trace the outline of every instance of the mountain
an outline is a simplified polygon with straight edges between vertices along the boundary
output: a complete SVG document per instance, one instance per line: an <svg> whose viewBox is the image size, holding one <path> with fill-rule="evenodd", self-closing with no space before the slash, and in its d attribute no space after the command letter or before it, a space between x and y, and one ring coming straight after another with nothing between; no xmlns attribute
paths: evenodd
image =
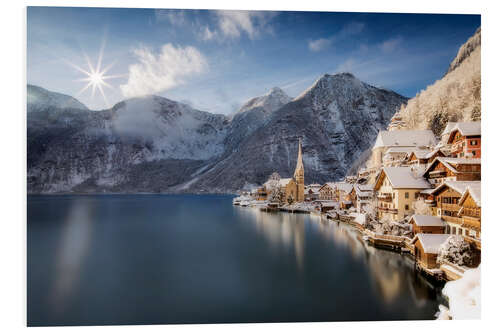
<svg viewBox="0 0 500 333"><path fill-rule="evenodd" d="M76 99L70 96L50 91L40 87L33 85L27 84L27 100L28 112L34 112L57 108L60 109L77 109L88 110L88 108L83 104Z"/></svg>
<svg viewBox="0 0 500 333"><path fill-rule="evenodd" d="M303 139L303 157L305 166L307 183L337 180L344 177L351 163L365 150L370 147L380 130L385 128L394 113L408 99L393 92L371 86L361 81L348 72L335 75L324 75L302 94L269 115L269 119L242 142L237 149L225 153L222 158L208 168L189 184L188 190L196 190L223 192L228 190L232 191L264 182L273 171L278 171L282 177L291 177L296 163L298 137Z"/></svg>
<svg viewBox="0 0 500 333"><path fill-rule="evenodd" d="M180 182L188 180L192 172L203 165L204 161L222 154L228 125L227 117L193 109L187 105L156 96L129 99L119 103L109 110L97 111L52 108L48 107L45 111L28 113L28 192L42 193L74 191L88 192L99 191L128 192L136 191L151 192L164 191Z"/></svg>
<svg viewBox="0 0 500 333"><path fill-rule="evenodd" d="M266 94L249 100L240 110L230 117L196 110L187 105L156 96L130 99L119 103L107 110L91 111L85 108L61 107L60 103L48 103L44 101L59 100L59 96L48 92L40 106L33 102L31 107L39 112L28 112L28 193L80 192L212 192L225 193L262 183L273 171L277 171L284 177L290 177L295 167L298 137L303 138L303 152L307 183L339 179L344 176L351 162L371 145L379 130L385 127L394 113L408 99L390 91L376 88L362 82L349 73L325 75L301 95L293 100L277 87Z"/></svg>
<svg viewBox="0 0 500 333"><path fill-rule="evenodd" d="M431 129L436 135L440 135L448 121L476 121L481 119L481 30L479 27L474 34L462 45L443 78L437 81L408 101L407 105L401 109L401 114L410 129Z"/></svg>
<svg viewBox="0 0 500 333"><path fill-rule="evenodd" d="M231 116L231 122L226 139L225 138L226 151L230 153L238 149L239 144L255 131L266 123L269 119L271 114L278 109L292 100L284 91L277 87L274 87L265 95L253 98L248 101L242 106L238 112Z"/></svg>

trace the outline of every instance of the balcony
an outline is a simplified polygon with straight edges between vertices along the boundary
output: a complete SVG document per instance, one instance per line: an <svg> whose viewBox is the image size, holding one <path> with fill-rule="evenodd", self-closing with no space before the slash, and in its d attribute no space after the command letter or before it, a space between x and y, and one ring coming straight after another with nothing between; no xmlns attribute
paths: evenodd
<svg viewBox="0 0 500 333"><path fill-rule="evenodd" d="M380 206L376 208L378 208L378 211L383 212L394 214L397 214L398 212L398 210L394 208L391 208L381 207Z"/></svg>
<svg viewBox="0 0 500 333"><path fill-rule="evenodd" d="M452 223L461 225L462 223L462 218L458 217L449 216L445 215L441 215L441 217L444 221Z"/></svg>
<svg viewBox="0 0 500 333"><path fill-rule="evenodd" d="M376 194L378 195L377 196L378 200L386 202L391 202L392 200L392 194L390 193L386 193L380 192Z"/></svg>
<svg viewBox="0 0 500 333"><path fill-rule="evenodd" d="M429 172L429 178L439 178L446 177L446 171L444 170L437 170Z"/></svg>
<svg viewBox="0 0 500 333"><path fill-rule="evenodd" d="M473 229L477 231L480 231L481 229L481 223L479 219L475 218L465 217L464 215L463 220L463 224L462 224L464 227Z"/></svg>
<svg viewBox="0 0 500 333"><path fill-rule="evenodd" d="M460 210L460 206L457 204L441 203L440 208L443 210L445 210L453 212L458 212Z"/></svg>

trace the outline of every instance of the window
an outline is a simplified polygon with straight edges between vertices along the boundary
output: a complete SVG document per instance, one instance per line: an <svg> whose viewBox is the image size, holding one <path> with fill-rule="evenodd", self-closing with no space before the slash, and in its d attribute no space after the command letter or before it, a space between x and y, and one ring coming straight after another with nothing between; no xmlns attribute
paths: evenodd
<svg viewBox="0 0 500 333"><path fill-rule="evenodd" d="M470 143L471 146L476 146L478 143L478 141L476 140L471 140Z"/></svg>
<svg viewBox="0 0 500 333"><path fill-rule="evenodd" d="M409 197L409 192L405 192L405 198L408 199Z"/></svg>
<svg viewBox="0 0 500 333"><path fill-rule="evenodd" d="M472 151L472 155L475 156L476 156L476 151Z"/></svg>
<svg viewBox="0 0 500 333"><path fill-rule="evenodd" d="M409 210L409 206L407 203L405 206L405 210Z"/></svg>

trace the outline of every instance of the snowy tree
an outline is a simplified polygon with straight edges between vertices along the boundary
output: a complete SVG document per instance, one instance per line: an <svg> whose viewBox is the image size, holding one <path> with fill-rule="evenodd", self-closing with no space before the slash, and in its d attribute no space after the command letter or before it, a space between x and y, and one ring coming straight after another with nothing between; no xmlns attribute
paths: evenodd
<svg viewBox="0 0 500 333"><path fill-rule="evenodd" d="M442 264L448 262L462 266L470 266L472 262L472 250L470 245L462 236L458 235L452 235L440 246L437 259L437 264Z"/></svg>
<svg viewBox="0 0 500 333"><path fill-rule="evenodd" d="M274 172L269 178L267 182L266 181L266 185L269 195L269 201L275 203L281 203L284 201L284 197L285 195L281 188L280 183L280 175L276 172Z"/></svg>
<svg viewBox="0 0 500 333"><path fill-rule="evenodd" d="M418 215L432 215L432 212L429 206L425 203L423 199L419 199L413 202L413 205L414 213Z"/></svg>

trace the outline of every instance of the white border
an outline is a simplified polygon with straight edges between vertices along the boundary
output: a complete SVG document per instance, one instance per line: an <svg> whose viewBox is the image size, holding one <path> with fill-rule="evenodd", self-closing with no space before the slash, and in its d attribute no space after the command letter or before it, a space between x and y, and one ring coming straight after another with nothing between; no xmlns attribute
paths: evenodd
<svg viewBox="0 0 500 333"><path fill-rule="evenodd" d="M249 332L257 330L286 330L292 332L315 330L327 332L338 329L342 331L407 332L440 331L471 332L494 327L497 314L496 303L500 300L496 280L499 276L497 236L500 222L495 213L497 204L499 155L495 143L499 142L497 126L500 122L498 101L500 76L498 72L499 53L497 32L500 31L497 5L492 1L395 1L382 0L372 1L323 1L319 0L297 1L266 1L256 0L246 3L213 0L209 2L199 1L108 0L100 1L39 1L33 0L4 2L1 10L2 38L2 74L0 78L2 103L2 161L1 165L2 185L1 192L2 212L0 249L2 257L0 309L0 324L5 332L26 329L26 135L25 97L26 77L26 5L117 7L235 9L377 12L434 13L463 13L482 14L482 62L483 158L483 258L482 262L483 308L482 321L426 322L383 322L276 324L123 326L56 328L62 331L71 330L114 331L119 330L162 331L166 329L176 331L202 330L216 332L231 332L236 329ZM34 328L31 330L51 331L55 328Z"/></svg>

